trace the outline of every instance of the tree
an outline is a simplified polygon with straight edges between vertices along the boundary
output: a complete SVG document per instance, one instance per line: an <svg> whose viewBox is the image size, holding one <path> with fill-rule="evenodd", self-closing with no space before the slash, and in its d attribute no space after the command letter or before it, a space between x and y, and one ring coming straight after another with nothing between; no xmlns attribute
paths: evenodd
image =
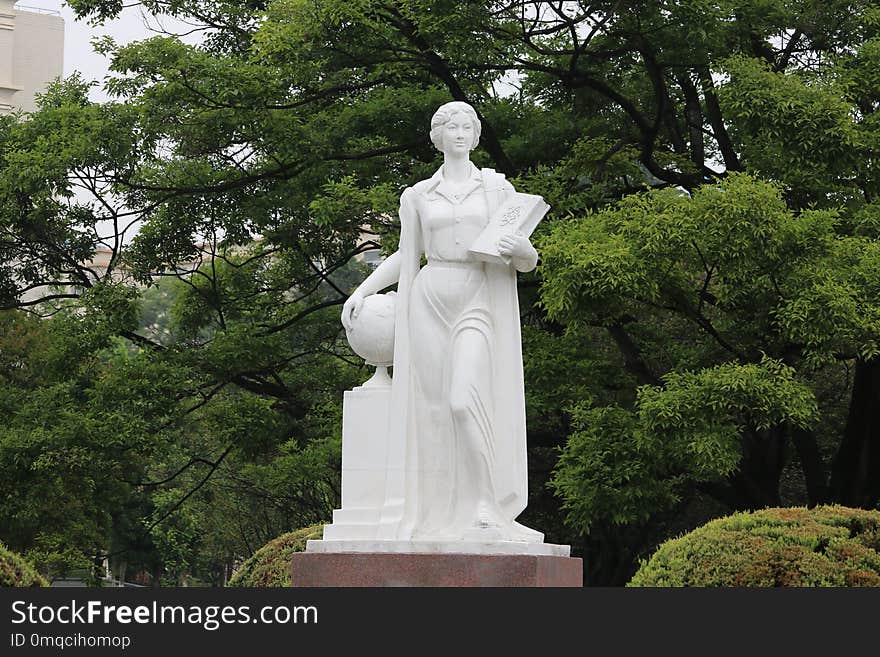
<svg viewBox="0 0 880 657"><path fill-rule="evenodd" d="M541 515L557 541L584 534L589 583L625 583L637 557L676 531L727 510L792 500L876 506L878 470L875 247L876 217L877 2L791 0L519 2L142 0L143 7L192 22L203 36L196 46L168 34L121 48L106 40L98 47L112 59L111 104L88 103L85 83L74 78L54 86L28 120L3 119L0 170L0 290L4 306L48 313L61 301L76 309L73 324L129 341L133 362L174 371L175 391L161 394L179 425L173 435L205 435L201 423L243 428L245 418L272 418L256 440L240 429L166 462L133 485L187 486L176 499L188 505L235 459L275 458L290 439L301 449L324 436L309 420L356 376L335 319L355 276L345 267L354 254L378 244L360 239L367 225L387 250L396 246L394 216L400 191L439 166L425 129L430 112L449 97L474 104L484 125L477 162L505 172L519 189L543 194L554 209L535 234L544 259L537 273L521 281L530 430L539 489L559 447L566 447L553 480L568 511L568 530L558 523L557 503L545 497L527 512ZM137 327L135 283L152 286L161 277L179 282L172 338ZM70 0L79 15L101 21L119 13L119 2ZM112 252L107 272L81 266L101 244ZM802 483L787 484L794 464L803 471Z"/></svg>
<svg viewBox="0 0 880 657"><path fill-rule="evenodd" d="M872 229L877 182L870 151L876 137L874 115L878 90L864 69L875 51L877 6L865 2L859 18L830 13L806 3L764 3L764 13L754 15L757 3L713 4L734 19L709 22L712 49L684 54L663 44L663 35L683 34L674 20L676 8L654 15L650 37L663 57L654 62L643 48L641 60L656 89L678 89L682 102L665 104L665 111L678 106L683 124L714 138L713 154L700 147L705 138L692 131L690 169L709 156L726 166L703 184L681 163L680 175L667 176L640 157L642 165L675 187L630 196L613 205L552 226L543 243L543 303L551 317L564 323L600 327L618 345L621 363L634 379L634 396L626 406L581 404L574 406L576 425L553 481L576 523L601 537L608 525L634 528L623 551L638 545L664 515L670 519L706 498L728 509L752 509L800 501L815 505L828 500L872 509L880 500L877 435L871 428L879 392L871 381L877 362L876 232ZM701 94L691 95L686 79L700 79L695 56L710 64ZM800 497L784 490L793 465L801 471L805 489ZM689 151L675 145L674 129L666 135L672 151L680 158ZM619 580L629 567L627 555L613 579ZM681 11L701 8L699 3L679 3ZM654 125L667 122L658 108ZM749 41L736 41L745 26ZM720 73L728 78L715 92Z"/></svg>

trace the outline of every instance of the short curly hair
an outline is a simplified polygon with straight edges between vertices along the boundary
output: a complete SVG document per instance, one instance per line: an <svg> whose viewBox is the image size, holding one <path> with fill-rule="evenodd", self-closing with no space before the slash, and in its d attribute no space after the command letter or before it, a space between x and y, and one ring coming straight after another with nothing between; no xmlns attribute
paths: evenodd
<svg viewBox="0 0 880 657"><path fill-rule="evenodd" d="M442 151L443 127L455 114L462 113L466 115L471 121L474 129L474 141L470 148L471 151L478 145L481 132L481 124L474 108L465 102L459 101L453 101L444 104L437 109L431 120L431 124L430 137L432 142L437 149Z"/></svg>

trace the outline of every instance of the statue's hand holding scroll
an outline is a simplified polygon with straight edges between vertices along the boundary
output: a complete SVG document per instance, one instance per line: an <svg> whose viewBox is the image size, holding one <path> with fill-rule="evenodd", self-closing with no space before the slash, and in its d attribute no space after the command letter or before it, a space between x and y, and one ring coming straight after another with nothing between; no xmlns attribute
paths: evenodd
<svg viewBox="0 0 880 657"><path fill-rule="evenodd" d="M524 258L529 256L533 248L528 238L520 231L506 234L499 238L498 245L498 250L500 254L514 258Z"/></svg>
<svg viewBox="0 0 880 657"><path fill-rule="evenodd" d="M497 245L498 251L502 256L510 257L512 263L517 270L522 271L531 271L536 265L538 257L535 249L530 240L525 234L520 231L516 231L511 233L506 234L499 238Z"/></svg>

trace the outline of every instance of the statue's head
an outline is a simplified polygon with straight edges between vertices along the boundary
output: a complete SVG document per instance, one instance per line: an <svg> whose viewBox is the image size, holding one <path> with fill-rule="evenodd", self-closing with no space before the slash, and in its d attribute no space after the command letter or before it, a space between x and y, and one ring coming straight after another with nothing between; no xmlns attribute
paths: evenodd
<svg viewBox="0 0 880 657"><path fill-rule="evenodd" d="M472 151L477 146L481 132L481 124L474 109L469 104L459 101L454 101L443 104L432 116L430 136L432 142L437 149L444 152L453 145L452 140L458 140L463 139L467 142L467 135L471 136L470 143L464 143L468 151Z"/></svg>

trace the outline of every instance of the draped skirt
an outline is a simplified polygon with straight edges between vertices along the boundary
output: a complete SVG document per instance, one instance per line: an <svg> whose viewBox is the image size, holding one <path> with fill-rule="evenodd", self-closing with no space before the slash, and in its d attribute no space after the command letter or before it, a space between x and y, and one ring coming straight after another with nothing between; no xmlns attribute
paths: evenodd
<svg viewBox="0 0 880 657"><path fill-rule="evenodd" d="M492 387L494 328L489 306L487 277L482 263L430 261L416 275L410 299L410 336L414 410L418 435L415 444L416 470L418 474L415 537L459 539L473 525L480 510L497 508L493 482L495 438L493 428Z"/></svg>

